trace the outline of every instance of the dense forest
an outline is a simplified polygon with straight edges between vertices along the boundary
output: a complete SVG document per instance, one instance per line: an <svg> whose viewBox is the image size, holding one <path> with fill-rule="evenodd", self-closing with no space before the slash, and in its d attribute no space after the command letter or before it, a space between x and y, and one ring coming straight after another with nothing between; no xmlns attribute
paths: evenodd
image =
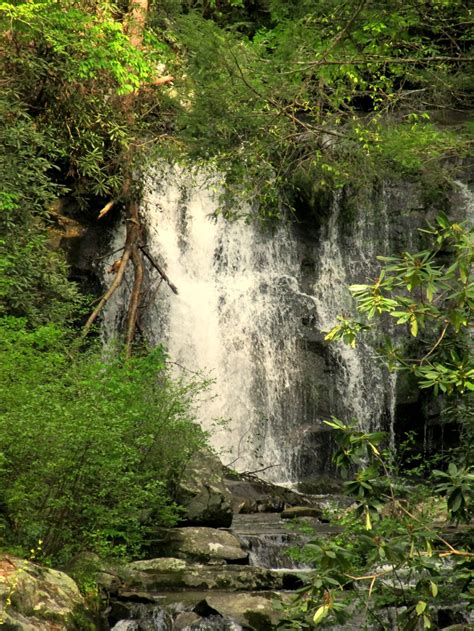
<svg viewBox="0 0 474 631"><path fill-rule="evenodd" d="M422 225L426 248L383 258L378 278L351 287L357 316L341 315L326 341L352 345L377 322L393 321L400 333L380 351L386 366L410 373L420 388L442 398L457 429L457 445L428 463L407 444L394 454L382 432L365 433L348 419L327 419L335 437L334 461L356 503L356 512L342 517L346 533L299 552L318 571L282 617L282 628L303 629L345 620L351 614L344 596L355 584L364 584L363 602L380 592L380 606L393 604L392 584L378 580L392 568L406 568L410 588L402 589L404 629L431 628L437 599L450 598L473 606L472 502L474 498L472 312L474 300L472 226L451 220L445 204L455 178L472 170L474 91L474 13L467 0L159 0L22 0L0 3L0 231L0 346L1 350L0 491L0 547L25 558L31 549L41 551L41 561L65 568L79 552L90 549L104 557L140 558L152 526L179 522L175 483L192 454L208 444L208 436L195 422L195 404L207 383L198 377L179 379L172 372L166 348L148 348L140 331L140 307L146 293L147 265L173 287L172 280L146 250L140 205L144 173L158 161L205 169L220 181L219 213L224 219L270 226L293 220L339 190L354 195L388 179L418 183L426 198L440 205L436 223ZM53 237L67 225L100 225L105 232L122 220L126 226L124 241L106 287L96 288L72 278L65 254ZM100 317L127 274L131 284L125 319L114 343L104 351L100 334ZM434 516L443 510L452 524L465 524L450 538L433 528Z"/></svg>

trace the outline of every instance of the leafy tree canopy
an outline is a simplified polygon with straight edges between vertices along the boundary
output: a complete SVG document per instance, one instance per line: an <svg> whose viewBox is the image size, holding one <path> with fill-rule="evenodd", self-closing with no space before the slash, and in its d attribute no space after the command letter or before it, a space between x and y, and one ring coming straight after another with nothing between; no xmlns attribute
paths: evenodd
<svg viewBox="0 0 474 631"><path fill-rule="evenodd" d="M212 20L203 21L196 12L175 18L174 27L179 36L179 63L183 63L187 74L175 83L182 107L177 119L177 132L193 155L213 160L219 168L228 168L230 185L235 179L237 191L244 179L252 195L264 202L263 212L277 212L277 199L290 196L287 191L309 182L316 189L382 177L395 170L402 174L434 177L443 157L464 155L471 143L469 124L447 129L436 124L445 109L467 110L472 106L472 11L463 0L398 2L339 2L332 0L282 2L275 0L264 5L266 11L249 30L248 22L228 24L226 29Z"/></svg>
<svg viewBox="0 0 474 631"><path fill-rule="evenodd" d="M2 162L5 166L6 197L2 198L2 234L14 223L23 237L4 240L5 266L18 279L27 267L29 282L15 281L18 298L13 299L13 283L3 290L7 313L26 314L27 292L46 295L67 293L51 269L60 270L45 248L44 228L51 196L73 196L82 216L95 219L102 208L119 212L137 192L123 182L143 167L145 157L158 155L204 162L223 172L229 195L259 201L259 216L279 216L282 200L291 207L299 191L316 191L397 173L443 182L457 161L443 162L444 158L464 156L470 146L469 125L442 127L437 121L447 107L462 112L472 107L472 14L467 2L456 0L399 2L355 1L341 4L335 0L252 0L132 2L110 2L105 0L31 1L0 2L0 80L2 88ZM147 5L139 47L132 36L132 8ZM169 72L174 76L174 85L162 82ZM237 206L222 205L230 216ZM16 177L29 165L28 176Z"/></svg>

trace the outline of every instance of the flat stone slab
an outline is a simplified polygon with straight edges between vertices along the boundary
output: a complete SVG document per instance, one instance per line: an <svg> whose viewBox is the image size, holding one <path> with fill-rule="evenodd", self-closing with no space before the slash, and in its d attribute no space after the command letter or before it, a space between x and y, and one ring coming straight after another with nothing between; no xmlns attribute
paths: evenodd
<svg viewBox="0 0 474 631"><path fill-rule="evenodd" d="M147 561L140 561L127 565L123 573L122 584L117 591L119 598L129 598L133 595L179 589L208 590L221 590L232 591L247 590L251 591L262 590L281 589L284 582L284 576L280 573L271 570L248 566L232 565L217 565L211 566L196 564L191 564L179 559L156 559Z"/></svg>
<svg viewBox="0 0 474 631"><path fill-rule="evenodd" d="M305 506L293 506L289 507L282 511L280 515L282 519L289 519L303 517L310 517L318 519L322 516L322 512L320 508Z"/></svg>
<svg viewBox="0 0 474 631"><path fill-rule="evenodd" d="M186 569L187 564L184 560L175 558L154 558L156 559L140 560L129 563L125 568L125 572L141 572L154 574L155 573L162 573L177 572Z"/></svg>

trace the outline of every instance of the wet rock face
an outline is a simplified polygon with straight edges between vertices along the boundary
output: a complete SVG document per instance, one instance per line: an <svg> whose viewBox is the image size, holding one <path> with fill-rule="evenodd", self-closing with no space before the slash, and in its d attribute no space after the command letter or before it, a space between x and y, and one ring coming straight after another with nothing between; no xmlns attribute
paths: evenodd
<svg viewBox="0 0 474 631"><path fill-rule="evenodd" d="M281 615L276 603L288 602L289 594L276 592L201 592L194 592L177 592L157 597L155 601L151 600L147 603L135 604L131 603L124 606L114 607L111 617L111 631L194 631L270 631L276 628Z"/></svg>
<svg viewBox="0 0 474 631"><path fill-rule="evenodd" d="M215 527L230 527L232 520L232 500L231 495L224 483L223 466L217 457L210 451L202 451L193 455L179 481L175 494L175 498L178 504L183 507L185 511L183 521L187 525L193 525Z"/></svg>
<svg viewBox="0 0 474 631"><path fill-rule="evenodd" d="M91 621L87 627L87 617L84 613L84 600L75 582L65 573L42 567L34 563L8 555L1 555L0 560L0 627L14 631L57 631L81 629L85 630L94 628ZM83 622L79 623L79 617Z"/></svg>

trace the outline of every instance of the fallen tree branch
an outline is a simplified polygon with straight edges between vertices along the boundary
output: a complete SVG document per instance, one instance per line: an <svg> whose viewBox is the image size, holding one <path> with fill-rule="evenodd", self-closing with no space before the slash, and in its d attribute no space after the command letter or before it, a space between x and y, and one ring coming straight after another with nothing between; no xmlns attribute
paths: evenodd
<svg viewBox="0 0 474 631"><path fill-rule="evenodd" d="M276 467L280 467L283 465L280 463L276 463L278 464L274 464L263 467L255 470L242 472L242 475L253 475L257 473L263 472L269 469Z"/></svg>
<svg viewBox="0 0 474 631"><path fill-rule="evenodd" d="M129 305L127 321L127 329L125 347L126 356L129 357L131 354L131 350L134 336L137 325L138 311L140 303L142 285L143 285L144 272L143 261L136 246L132 248L131 257L134 270L134 281L131 295Z"/></svg>
<svg viewBox="0 0 474 631"><path fill-rule="evenodd" d="M125 247L124 253L114 279L109 288L102 297L94 310L89 317L83 329L83 336L86 335L104 307L121 284L131 253L131 248Z"/></svg>
<svg viewBox="0 0 474 631"><path fill-rule="evenodd" d="M146 250L143 246L139 246L139 248L152 265L158 272L162 278L168 285L173 292L178 296L178 291L177 287L173 284L166 273L156 261L152 257Z"/></svg>
<svg viewBox="0 0 474 631"><path fill-rule="evenodd" d="M98 215L97 220L101 219L113 208L115 204L115 200L111 200L102 208Z"/></svg>

